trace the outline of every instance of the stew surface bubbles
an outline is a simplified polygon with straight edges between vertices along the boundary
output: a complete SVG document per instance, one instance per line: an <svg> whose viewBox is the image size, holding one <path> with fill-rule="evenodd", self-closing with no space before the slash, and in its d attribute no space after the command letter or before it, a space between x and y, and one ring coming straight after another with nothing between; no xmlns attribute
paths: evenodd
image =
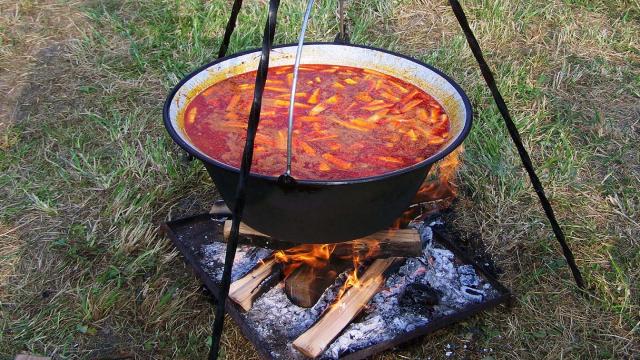
<svg viewBox="0 0 640 360"><path fill-rule="evenodd" d="M294 119L292 176L297 179L320 180L352 179L378 175L412 165L429 157L438 151L449 138L449 119L443 108L433 97L416 87L399 79L371 70L351 67L324 65L301 65L294 105ZM184 131L194 145L212 158L237 168L240 163L246 136L247 123L252 101L256 71L229 78L215 84L198 94L188 105L183 114ZM276 176L282 175L286 167L287 127L290 92L293 73L292 65L270 68L262 103L260 122L255 141L252 173Z"/></svg>

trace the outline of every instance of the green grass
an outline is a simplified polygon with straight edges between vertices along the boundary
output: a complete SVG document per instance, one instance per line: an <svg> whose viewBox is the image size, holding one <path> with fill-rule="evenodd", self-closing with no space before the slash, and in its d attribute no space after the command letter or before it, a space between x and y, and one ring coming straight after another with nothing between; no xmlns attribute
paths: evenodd
<svg viewBox="0 0 640 360"><path fill-rule="evenodd" d="M206 210L217 194L200 163L183 163L182 154L161 126L161 107L169 88L190 71L215 58L230 5L225 1L110 1L81 3L1 1L0 84L13 76L23 93L12 97L18 116L0 133L0 359L9 358L22 350L66 359L133 356L144 358L202 358L208 347L213 310L201 288L168 241L157 234L158 225L167 219ZM348 17L353 42L404 52L440 68L460 83L472 100L477 120L465 146L455 224L465 233L479 233L505 272L502 278L518 295L513 312L498 310L476 317L381 358L442 358L447 343L453 345L457 355L474 358L538 357L627 358L638 352L640 264L638 110L640 91L640 57L637 1L566 1L562 3L477 0L462 2L475 30L582 269L592 293L588 298L578 294L498 113L446 2L423 0L360 0L349 2ZM230 53L260 46L266 2L246 1L229 49ZM335 0L317 4L307 35L308 40L329 41L336 35ZM304 2L282 1L275 42L296 42ZM235 326L229 325L222 343L226 357L243 359L257 356ZM63 41L54 58L38 51Z"/></svg>

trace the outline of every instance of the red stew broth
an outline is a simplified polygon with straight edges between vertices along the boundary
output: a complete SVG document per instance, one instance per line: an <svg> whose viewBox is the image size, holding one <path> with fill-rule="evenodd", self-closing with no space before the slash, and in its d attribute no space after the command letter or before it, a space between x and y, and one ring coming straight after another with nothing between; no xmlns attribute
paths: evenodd
<svg viewBox="0 0 640 360"><path fill-rule="evenodd" d="M412 165L429 157L438 151L449 138L449 119L442 106L430 95L405 81L371 70L351 67L324 65L301 65L294 105L294 120L292 174L297 179L320 180L353 179L378 175ZM184 113L184 131L193 144L204 153L217 160L237 168L240 166L253 94L256 72L252 71L223 80L202 91L189 103ZM290 92L293 73L292 65L270 68L263 98L260 121L255 141L252 173L276 176L282 175L286 167L287 127Z"/></svg>

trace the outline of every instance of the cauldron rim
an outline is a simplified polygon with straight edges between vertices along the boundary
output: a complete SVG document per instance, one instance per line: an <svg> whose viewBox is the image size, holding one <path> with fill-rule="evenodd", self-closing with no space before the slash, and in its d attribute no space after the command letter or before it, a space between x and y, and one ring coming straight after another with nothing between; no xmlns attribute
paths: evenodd
<svg viewBox="0 0 640 360"><path fill-rule="evenodd" d="M331 42L305 42L305 45L329 45L367 49L377 51L402 58L415 63L432 71L447 81L456 91L460 96L465 109L465 115L464 124L457 138L447 146L441 149L430 157L412 165L378 175L368 177L333 180L321 180L295 179L299 185L326 186L333 186L349 184L370 182L382 180L415 170L432 164L448 155L464 141L471 129L473 121L473 116L471 104L466 94L459 84L438 68L408 56L391 51L370 46L353 44L338 44ZM173 126L171 121L170 108L176 94L186 82L209 67L233 58L261 51L261 48L252 48L217 59L201 66L188 74L174 86L166 98L163 109L163 121L166 129L171 137L177 144L191 155L207 164L220 167L239 174L239 168L228 165L204 154L182 138ZM250 172L250 177L277 182L279 177ZM298 45L293 43L274 46L272 50L289 47Z"/></svg>

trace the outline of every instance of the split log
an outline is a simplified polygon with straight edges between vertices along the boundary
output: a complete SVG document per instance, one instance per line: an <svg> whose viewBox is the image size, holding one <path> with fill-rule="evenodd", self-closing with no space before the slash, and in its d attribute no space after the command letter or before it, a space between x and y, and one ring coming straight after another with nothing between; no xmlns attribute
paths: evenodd
<svg viewBox="0 0 640 360"><path fill-rule="evenodd" d="M273 257L257 264L254 269L242 278L232 283L230 287L228 297L246 311L250 310L254 301L262 292L262 290L271 285L269 282L265 283L265 280L275 273L280 271L281 267L276 262ZM271 278L277 278L278 282L280 280L280 276L274 276Z"/></svg>
<svg viewBox="0 0 640 360"><path fill-rule="evenodd" d="M378 291L385 281L385 272L395 263L403 259L398 258L376 259L364 273L360 280L360 285L350 289L335 303L325 313L320 320L293 342L293 347L305 355L311 358L317 358L335 338L358 314Z"/></svg>
<svg viewBox="0 0 640 360"><path fill-rule="evenodd" d="M297 306L308 308L313 306L318 300L327 288L334 283L339 274L343 272L352 265L351 261L332 260L329 264L321 268L314 268L306 264L302 264L290 274L285 280L285 292L289 299Z"/></svg>
<svg viewBox="0 0 640 360"><path fill-rule="evenodd" d="M271 237L256 230L241 222L239 230L239 235L248 237L259 238L271 238ZM226 241L229 237L231 232L232 220L226 220L224 224L223 234Z"/></svg>
<svg viewBox="0 0 640 360"><path fill-rule="evenodd" d="M422 246L419 232L415 229L392 229L385 230L354 240L337 244L332 255L339 257L352 257L356 255L362 258L378 258L401 257L417 257L422 255Z"/></svg>
<svg viewBox="0 0 640 360"><path fill-rule="evenodd" d="M244 244L277 250L284 250L299 245L295 243L285 242L274 239L256 230L241 222L238 240L240 244ZM225 220L223 227L223 239L226 243L230 235L232 224L232 220Z"/></svg>
<svg viewBox="0 0 640 360"><path fill-rule="evenodd" d="M233 214L232 213L230 209L223 200L217 200L212 206L209 213L213 215L220 216L230 216Z"/></svg>
<svg viewBox="0 0 640 360"><path fill-rule="evenodd" d="M332 255L341 258L350 258L356 255L362 257L380 258L397 257L416 257L422 255L422 248L419 232L415 229L391 229L377 232L362 238L346 242L337 243ZM264 242L278 243L279 241L272 238L250 227L243 223L240 223L240 235L244 238L253 239ZM223 235L225 241L229 237L231 229L231 219L224 222ZM285 243L291 247L295 244Z"/></svg>

